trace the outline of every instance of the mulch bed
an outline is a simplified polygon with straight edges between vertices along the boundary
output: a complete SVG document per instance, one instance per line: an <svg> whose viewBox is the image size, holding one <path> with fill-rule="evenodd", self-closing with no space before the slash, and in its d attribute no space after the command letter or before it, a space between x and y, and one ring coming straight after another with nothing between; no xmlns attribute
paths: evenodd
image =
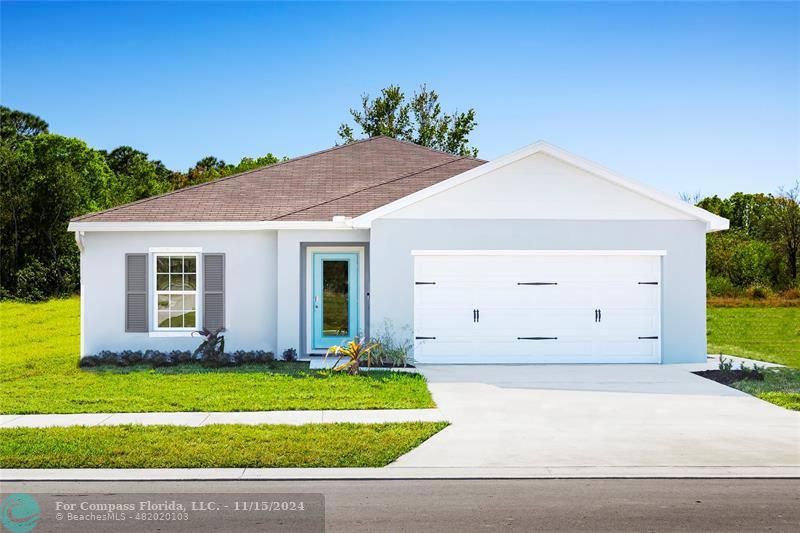
<svg viewBox="0 0 800 533"><path fill-rule="evenodd" d="M728 372L723 372L719 370L706 370L704 371L693 372L697 375L726 385L730 385L736 382L749 379L760 381L763 380L763 375L756 377L750 373L739 370L732 370Z"/></svg>

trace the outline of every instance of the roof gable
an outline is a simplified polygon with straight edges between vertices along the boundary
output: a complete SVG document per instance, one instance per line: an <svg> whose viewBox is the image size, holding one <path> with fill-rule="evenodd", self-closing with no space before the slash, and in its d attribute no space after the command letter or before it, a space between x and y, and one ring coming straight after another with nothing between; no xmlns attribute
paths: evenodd
<svg viewBox="0 0 800 533"><path fill-rule="evenodd" d="M661 220L699 220L705 222L711 231L727 229L728 220L671 197L642 184L621 177L604 168L547 143L540 141L523 149L409 195L356 218L351 223L356 227L369 227L372 221L379 218L463 218Z"/></svg>

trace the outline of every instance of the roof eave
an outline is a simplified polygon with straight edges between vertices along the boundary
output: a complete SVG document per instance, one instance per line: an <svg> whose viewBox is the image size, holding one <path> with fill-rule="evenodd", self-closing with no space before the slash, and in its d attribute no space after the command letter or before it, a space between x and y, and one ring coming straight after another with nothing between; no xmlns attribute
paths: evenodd
<svg viewBox="0 0 800 533"><path fill-rule="evenodd" d="M350 230L354 229L348 219L332 221L165 221L161 222L149 221L145 222L137 221L79 221L69 222L68 231L75 232L122 232L145 231L248 231L271 230Z"/></svg>

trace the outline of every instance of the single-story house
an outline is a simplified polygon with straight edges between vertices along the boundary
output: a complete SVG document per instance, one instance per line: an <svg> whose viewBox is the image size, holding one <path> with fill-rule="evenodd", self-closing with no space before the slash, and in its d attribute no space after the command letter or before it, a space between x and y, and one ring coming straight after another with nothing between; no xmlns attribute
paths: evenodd
<svg viewBox="0 0 800 533"><path fill-rule="evenodd" d="M310 357L355 336L373 336L387 328L397 337L413 340L415 360L424 363L673 363L706 360L705 233L727 229L729 221L624 177L542 141L490 162L445 153L385 137L374 137L74 219L70 224L81 251L81 355L94 354L102 350L192 349L200 342L194 330L226 328L226 349L297 350L301 357Z"/></svg>

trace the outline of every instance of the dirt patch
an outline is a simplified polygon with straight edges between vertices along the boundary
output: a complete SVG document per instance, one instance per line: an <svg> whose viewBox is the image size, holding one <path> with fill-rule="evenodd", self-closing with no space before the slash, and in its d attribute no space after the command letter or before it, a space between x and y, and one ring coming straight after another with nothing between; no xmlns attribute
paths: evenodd
<svg viewBox="0 0 800 533"><path fill-rule="evenodd" d="M704 371L693 372L697 375L726 385L730 385L738 381L747 380L762 381L764 376L760 374L754 375L752 372L739 370L732 370L727 372L723 372L719 370L706 370Z"/></svg>

